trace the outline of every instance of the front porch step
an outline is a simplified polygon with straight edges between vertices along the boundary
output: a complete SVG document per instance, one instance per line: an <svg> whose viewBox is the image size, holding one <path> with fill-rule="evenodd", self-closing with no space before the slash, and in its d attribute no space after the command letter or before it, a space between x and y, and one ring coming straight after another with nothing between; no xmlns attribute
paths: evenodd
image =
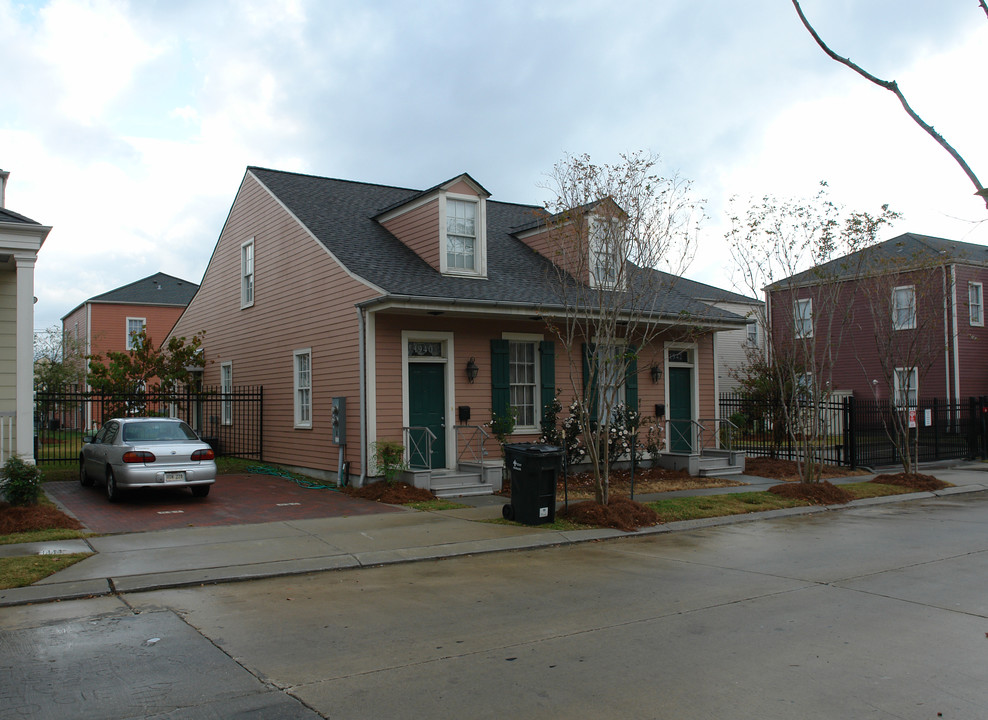
<svg viewBox="0 0 988 720"><path fill-rule="evenodd" d="M488 483L483 483L481 473L463 472L433 472L430 481L430 491L439 498L449 498L480 495L488 495L493 494L493 486Z"/></svg>
<svg viewBox="0 0 988 720"><path fill-rule="evenodd" d="M699 464L698 475L702 477L733 475L743 473L743 467L730 464L729 458L721 456L702 456L699 460Z"/></svg>

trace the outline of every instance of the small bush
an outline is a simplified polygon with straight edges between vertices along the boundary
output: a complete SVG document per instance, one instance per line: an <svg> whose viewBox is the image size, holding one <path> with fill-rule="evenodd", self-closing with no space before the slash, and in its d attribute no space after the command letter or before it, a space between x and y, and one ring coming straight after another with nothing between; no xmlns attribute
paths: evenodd
<svg viewBox="0 0 988 720"><path fill-rule="evenodd" d="M374 458L377 468L382 472L387 483L394 483L401 472L408 469L404 457L404 446L398 442L382 440L373 443Z"/></svg>
<svg viewBox="0 0 988 720"><path fill-rule="evenodd" d="M14 455L7 460L0 473L0 489L9 504L15 506L23 506L36 505L41 491L41 471L34 465L27 464L19 457Z"/></svg>

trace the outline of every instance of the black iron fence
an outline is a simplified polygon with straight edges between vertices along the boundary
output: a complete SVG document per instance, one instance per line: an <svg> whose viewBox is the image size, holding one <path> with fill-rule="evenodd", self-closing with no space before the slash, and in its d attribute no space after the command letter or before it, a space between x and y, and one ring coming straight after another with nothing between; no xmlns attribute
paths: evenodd
<svg viewBox="0 0 988 720"><path fill-rule="evenodd" d="M163 391L157 388L126 394L107 394L76 387L54 391L35 389L35 456L38 463L74 462L78 457L83 437L92 434L107 420L113 417L140 416L157 416L178 417L186 422L213 447L217 455L262 459L263 388L259 386L239 386L224 392L219 387L191 388Z"/></svg>
<svg viewBox="0 0 988 720"><path fill-rule="evenodd" d="M821 401L814 404L802 402L788 415L797 426L796 433L791 432L780 406L737 394L725 394L720 397L721 418L730 419L737 428L732 439L732 447L751 456L766 456L784 459L798 459L808 444L794 441L803 432L813 435L812 451L825 462L852 467L874 467L896 465L901 462L900 451L892 440L897 422L909 428L909 453L918 453L919 462L980 457L988 458L988 397L971 398L965 403L950 403L936 398L920 400L915 406L905 407L886 401L858 400L851 396Z"/></svg>

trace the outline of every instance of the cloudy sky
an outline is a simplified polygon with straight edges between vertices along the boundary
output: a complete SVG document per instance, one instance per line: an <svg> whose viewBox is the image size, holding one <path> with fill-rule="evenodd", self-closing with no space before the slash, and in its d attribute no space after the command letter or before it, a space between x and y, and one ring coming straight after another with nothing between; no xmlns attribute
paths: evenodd
<svg viewBox="0 0 988 720"><path fill-rule="evenodd" d="M905 116L894 97L827 59L799 23L789 0L559 0L555 1L267 0L0 0L0 168L11 171L6 206L52 227L36 269L36 328L49 327L86 298L160 271L198 283L247 165L423 189L467 171L501 201L544 202L544 177L565 154L588 153L597 162L614 162L621 152L644 150L661 155L664 169L692 179L696 193L708 200L708 218L689 277L731 288L723 236L725 203L731 195L804 197L814 194L819 180L829 181L833 197L855 209L875 211L885 202L906 215L893 232L913 231L988 244L988 212L954 162ZM988 182L984 67L988 56L988 18L973 0L804 0L804 10L830 45L881 77L897 80L918 112L939 130Z"/></svg>

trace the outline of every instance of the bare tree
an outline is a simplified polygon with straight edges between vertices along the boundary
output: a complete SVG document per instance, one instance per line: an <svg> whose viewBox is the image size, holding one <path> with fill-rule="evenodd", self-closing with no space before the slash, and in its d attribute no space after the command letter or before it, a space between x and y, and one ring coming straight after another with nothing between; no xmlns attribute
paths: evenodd
<svg viewBox="0 0 988 720"><path fill-rule="evenodd" d="M899 101L908 116L938 143L958 164L976 188L975 194L980 195L988 206L988 192L970 167L957 150L945 140L945 138L919 116L911 106L895 81L883 80L871 74L849 59L836 53L827 45L807 19L798 0L791 0L801 22L822 50L833 60L849 68L870 82L893 93ZM985 0L979 0L980 5L988 16L988 5Z"/></svg>
<svg viewBox="0 0 988 720"><path fill-rule="evenodd" d="M889 403L888 412L879 412L886 433L898 453L905 473L915 473L919 454L918 410L919 388L924 387L926 377L936 361L942 358L947 341L942 326L945 273L942 255L930 248L924 248L903 256L893 249L879 246L870 255L862 268L863 277L857 282L860 303L866 310L860 314L860 328L875 338L876 358L856 347L856 356L867 380L873 383L876 403L883 394Z"/></svg>
<svg viewBox="0 0 988 720"><path fill-rule="evenodd" d="M732 226L727 235L740 285L755 295L766 292L766 348L769 359L763 368L765 385L774 401L775 423L781 417L790 441L796 449L796 459L803 482L819 480L820 452L831 427L822 403L832 394L832 377L845 334L853 319L853 287L843 282L857 271L844 259L859 249L874 243L879 228L897 217L885 206L877 217L862 213L848 213L829 200L825 183L813 200L782 200L767 196L732 214Z"/></svg>
<svg viewBox="0 0 988 720"><path fill-rule="evenodd" d="M665 303L673 291L673 282L691 260L702 215L702 202L692 197L690 183L678 177L662 177L657 174L658 159L651 154L622 155L620 163L597 165L586 155L568 157L556 165L545 186L555 195L540 223L544 231L543 251L552 262L548 281L557 298L557 310L546 310L547 323L569 357L569 389L574 399L572 414L579 423L587 459L593 470L596 502L606 504L609 498L609 440L617 417L625 413L623 391L628 376L636 374L638 354L662 333L684 320L664 314Z"/></svg>

